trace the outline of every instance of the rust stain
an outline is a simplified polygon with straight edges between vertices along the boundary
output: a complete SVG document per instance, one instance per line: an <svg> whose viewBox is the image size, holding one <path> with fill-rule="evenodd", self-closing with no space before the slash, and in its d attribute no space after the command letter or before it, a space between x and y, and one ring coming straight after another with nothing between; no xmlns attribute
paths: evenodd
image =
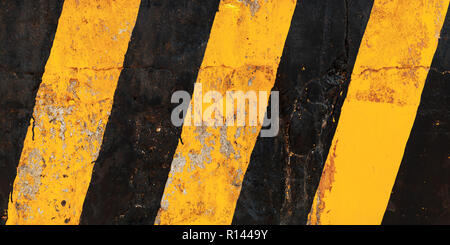
<svg viewBox="0 0 450 245"><path fill-rule="evenodd" d="M317 204L312 206L308 220L308 224L311 225L311 224L318 225L321 223L320 218L322 213L325 209L326 204L323 200L325 195L325 191L331 191L335 180L336 168L335 164L336 154L336 148L338 144L338 140L337 138L332 151L329 155L327 161L328 164L325 165L317 191L316 196L317 200ZM311 215L312 212L316 215Z"/></svg>

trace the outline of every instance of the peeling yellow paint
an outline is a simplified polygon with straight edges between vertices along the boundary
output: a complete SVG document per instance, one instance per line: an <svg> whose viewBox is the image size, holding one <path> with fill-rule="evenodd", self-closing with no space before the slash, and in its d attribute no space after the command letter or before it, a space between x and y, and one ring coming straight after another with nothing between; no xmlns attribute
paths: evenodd
<svg viewBox="0 0 450 245"><path fill-rule="evenodd" d="M424 0L418 1L396 0L376 0L360 47L348 93L318 189L309 216L309 224L380 224L382 220L416 114L424 84L434 55L445 16L449 4L449 0Z"/></svg>
<svg viewBox="0 0 450 245"><path fill-rule="evenodd" d="M134 27L139 7L140 0L65 0L53 45L37 95L33 115L24 144L9 206L7 224L78 224L84 200L90 181L94 162L97 157L112 104L115 90L132 31Z"/></svg>
<svg viewBox="0 0 450 245"><path fill-rule="evenodd" d="M181 135L183 143L179 142L172 164L161 203L161 208L156 219L155 224L231 224L236 203L241 189L241 185L248 165L250 156L261 128L260 126L223 126L219 127L205 126L184 126ZM251 1L229 0L222 0L215 18L202 65L198 75L197 83L202 85L201 94L205 95L208 91L215 90L225 95L225 91L270 91L273 87L278 66L295 7L297 1L291 0L271 0L257 1L258 7L252 5ZM200 93L197 86L193 94ZM204 104L203 109L209 104ZM267 105L267 99L263 102Z"/></svg>

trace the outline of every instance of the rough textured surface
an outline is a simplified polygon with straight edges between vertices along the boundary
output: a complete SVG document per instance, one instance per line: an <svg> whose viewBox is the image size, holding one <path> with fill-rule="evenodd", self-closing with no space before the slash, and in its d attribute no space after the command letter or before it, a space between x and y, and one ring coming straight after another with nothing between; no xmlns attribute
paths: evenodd
<svg viewBox="0 0 450 245"><path fill-rule="evenodd" d="M113 107L105 133L102 148L95 164L92 180L86 198L80 224L153 224L158 210L172 160L181 130L172 125L170 119L171 112L175 105L170 103L171 94L178 89L192 92L219 1L183 0L170 1L162 0L142 0L135 28L115 95Z"/></svg>
<svg viewBox="0 0 450 245"><path fill-rule="evenodd" d="M24 140L31 117L35 102L35 98L50 51L61 11L63 0L39 0L37 1L0 1L0 8L0 62L0 218L0 224L4 224L6 220L6 211L8 203L8 198L11 191Z"/></svg>
<svg viewBox="0 0 450 245"><path fill-rule="evenodd" d="M93 164L101 147L103 133L109 116L118 79L121 72L124 58L138 12L140 0L93 1L89 0L65 0L52 47L36 98L33 114L24 143L16 177L11 201L8 206L8 224L78 224L84 199L91 179Z"/></svg>
<svg viewBox="0 0 450 245"><path fill-rule="evenodd" d="M176 167L183 165L187 157L174 154L181 134L181 129L173 127L170 121L171 109L177 105L169 103L173 91L181 89L192 92L207 43L219 0L142 0L139 16L114 99L114 106L106 130L82 213L81 224L153 224L159 208L171 163ZM373 1L369 0L299 0L284 51L274 90L281 90L281 116L280 135L275 138L259 138L252 153L249 167L235 212L233 224L305 224L340 115L340 109L346 95L348 82ZM28 127L33 122L32 115L35 99L50 51L63 4L63 0L1 0L0 5L0 129L0 225L5 222L8 202ZM427 80L418 112L404 155L401 167L382 224L450 224L449 124L448 99L450 78L449 33L450 24L448 18ZM254 17L266 0L234 0L245 5ZM39 179L42 168L37 165L21 169ZM231 151L229 140L219 138L219 152ZM53 110L53 123L62 126L59 110ZM32 193L41 186L37 183L27 186L26 191ZM69 207L70 201L62 200L54 204L58 207ZM76 87L77 83L69 83L69 92ZM31 151L31 159L36 159L36 152ZM243 173L233 172L237 177Z"/></svg>
<svg viewBox="0 0 450 245"><path fill-rule="evenodd" d="M246 107L238 108L246 103L251 110L245 112L250 115L260 106L265 110L269 96L258 96L259 92L267 92L272 89L296 2L292 0L268 0L260 3L257 12L247 5L233 0L222 0L215 18L205 54L194 92L192 111L194 122L199 120L199 112L203 112L202 126L192 126L186 125L189 120L185 119L181 136L184 143L178 145L175 159L185 159L183 166L173 165L165 189L160 210L156 222L158 224L218 224L225 225L231 223L244 176L254 146L261 128L261 123L249 124L244 125L245 119L238 123L234 118L241 117L237 111L244 111ZM220 96L214 104L223 109L224 105L231 114L216 111L214 117L219 123L206 125L210 103L204 103L210 91L216 91ZM237 100L233 103L227 98L223 99L228 91L239 91L243 94L254 93L254 99L246 101ZM259 111L261 119L266 111ZM247 117L247 121L254 120ZM229 124L233 120L233 126Z"/></svg>
<svg viewBox="0 0 450 245"><path fill-rule="evenodd" d="M438 44L439 36L450 0L432 0L427 2L417 1L375 1L371 13L358 54L352 74L347 96L341 109L341 113L332 144L309 217L308 224L381 224L382 220L416 114L427 75Z"/></svg>
<svg viewBox="0 0 450 245"><path fill-rule="evenodd" d="M422 225L439 224L450 224L450 150L449 146L450 138L450 116L449 112L450 102L450 13L447 13L440 39L422 95L421 101L400 168L382 224L418 224Z"/></svg>
<svg viewBox="0 0 450 245"><path fill-rule="evenodd" d="M280 134L274 138L259 138L253 151L233 220L233 224L305 224L327 155L339 116L340 108L345 97L349 79L363 33L374 1L336 1L332 0L326 1L302 0L297 5L279 68L274 90L280 90Z"/></svg>

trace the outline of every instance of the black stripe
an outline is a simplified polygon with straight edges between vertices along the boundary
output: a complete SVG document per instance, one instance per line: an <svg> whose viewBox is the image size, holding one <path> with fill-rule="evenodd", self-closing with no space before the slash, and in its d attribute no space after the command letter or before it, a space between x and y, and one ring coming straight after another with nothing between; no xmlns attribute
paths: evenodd
<svg viewBox="0 0 450 245"><path fill-rule="evenodd" d="M349 80L360 44L374 0L355 1L345 0L328 0L324 1L310 0L300 0L297 4L279 68L274 89L280 91L280 132L277 138L259 138L252 153L249 167L245 176L242 189L234 215L233 224L306 224L307 218L338 121L340 110L346 94Z"/></svg>
<svg viewBox="0 0 450 245"><path fill-rule="evenodd" d="M85 201L81 218L81 224L153 224L158 210L173 156L177 146L181 128L176 128L170 123L171 112L175 105L171 104L170 99L173 92L179 90L192 91L208 40L213 20L219 4L219 0L208 1L192 0L142 0L137 20L125 59L124 68L120 76L114 99L113 107L105 133L101 150L95 165L91 182Z"/></svg>
<svg viewBox="0 0 450 245"><path fill-rule="evenodd" d="M405 151L403 158L382 224L450 224L450 115L449 111L450 105L450 13L447 13L438 46L427 78L416 117Z"/></svg>
<svg viewBox="0 0 450 245"><path fill-rule="evenodd" d="M63 0L15 1L10 0L6 1L2 0L0 6L0 134L0 224L4 224L6 220L8 201L16 174L24 141L31 118L35 102L35 97L41 81L45 66L51 49L63 3Z"/></svg>

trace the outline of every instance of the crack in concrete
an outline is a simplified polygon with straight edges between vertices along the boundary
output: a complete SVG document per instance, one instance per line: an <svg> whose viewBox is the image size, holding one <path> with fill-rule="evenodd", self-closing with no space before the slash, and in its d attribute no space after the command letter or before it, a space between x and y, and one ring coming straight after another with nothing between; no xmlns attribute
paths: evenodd
<svg viewBox="0 0 450 245"><path fill-rule="evenodd" d="M363 75L366 73L371 72L375 72L375 73L384 71L393 70L410 70L427 69L431 69L431 67L429 66L390 66L390 67L372 68L366 68L361 72L355 75L358 76L358 77Z"/></svg>

